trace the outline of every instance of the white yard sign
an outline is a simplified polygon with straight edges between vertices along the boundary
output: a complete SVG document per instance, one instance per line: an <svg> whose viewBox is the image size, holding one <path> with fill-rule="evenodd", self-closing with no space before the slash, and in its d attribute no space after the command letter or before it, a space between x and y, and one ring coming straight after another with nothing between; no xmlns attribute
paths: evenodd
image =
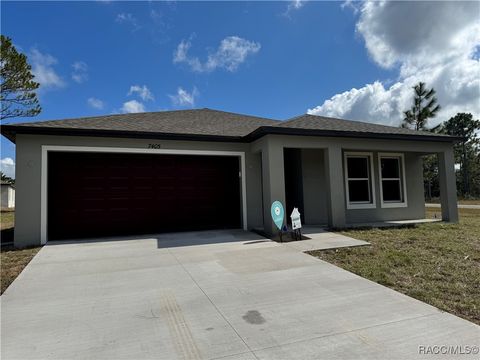
<svg viewBox="0 0 480 360"><path fill-rule="evenodd" d="M301 222L300 213L297 208L294 208L290 216L291 218L292 226L293 230L300 229L302 226Z"/></svg>

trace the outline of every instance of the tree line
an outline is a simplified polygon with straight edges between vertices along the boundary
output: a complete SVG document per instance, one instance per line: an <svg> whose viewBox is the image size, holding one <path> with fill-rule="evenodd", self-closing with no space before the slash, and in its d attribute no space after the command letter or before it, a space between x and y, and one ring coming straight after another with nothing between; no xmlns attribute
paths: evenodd
<svg viewBox="0 0 480 360"><path fill-rule="evenodd" d="M427 89L425 83L420 82L413 87L414 93L412 108L404 112L404 117L401 127L422 131L427 131L454 136L462 138L462 140L454 144L454 153L456 166L457 188L458 195L464 198L480 198L480 121L474 119L472 114L468 113L458 113L448 120L433 127L428 127L428 120L435 117L442 107L437 102L436 93L433 88ZM438 170L438 160L436 155L429 155L424 158L424 176L425 194L427 199L431 199L440 196Z"/></svg>

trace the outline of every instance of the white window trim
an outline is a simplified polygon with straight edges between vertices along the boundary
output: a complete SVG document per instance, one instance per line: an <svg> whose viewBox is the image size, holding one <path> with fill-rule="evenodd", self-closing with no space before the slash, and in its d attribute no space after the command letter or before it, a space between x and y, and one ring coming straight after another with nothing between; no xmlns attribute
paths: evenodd
<svg viewBox="0 0 480 360"><path fill-rule="evenodd" d="M69 152L95 152L118 153L164 154L183 155L229 156L240 157L242 216L242 228L247 231L247 208L246 185L246 177L245 152L225 151L195 150L163 149L137 148L105 147L69 146L60 146L42 145L41 172L41 221L40 228L41 244L47 243L47 214L48 206L47 202L48 196L47 192L48 188L47 184L48 180L47 176L48 172L48 152L52 151Z"/></svg>
<svg viewBox="0 0 480 360"><path fill-rule="evenodd" d="M406 176L405 162L403 153L378 153L378 160L380 195L381 208L401 208L408 207L407 195ZM398 179L401 181L401 185L403 194L403 202L396 202L392 201L384 202L383 197L383 186L382 179L383 181L381 170L381 158L393 158L400 159L401 169L400 168L401 173L401 177Z"/></svg>
<svg viewBox="0 0 480 360"><path fill-rule="evenodd" d="M345 172L344 172L347 209L372 209L376 208L375 184L375 180L373 162L373 152L344 152L344 166ZM348 177L348 173L347 158L350 157L356 157L354 156L369 157L370 169L370 175L369 182L371 194L371 203L362 203L350 202L349 196Z"/></svg>

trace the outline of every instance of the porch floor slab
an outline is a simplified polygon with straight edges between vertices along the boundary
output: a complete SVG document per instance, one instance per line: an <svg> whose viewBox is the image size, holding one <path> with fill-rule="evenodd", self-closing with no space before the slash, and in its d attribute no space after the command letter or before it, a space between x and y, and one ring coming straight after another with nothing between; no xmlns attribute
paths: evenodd
<svg viewBox="0 0 480 360"><path fill-rule="evenodd" d="M303 252L317 250L323 250L347 247L371 245L368 242L359 240L336 233L331 232L322 227L307 226L302 228L302 235L310 239L296 241L286 242L284 244L289 247Z"/></svg>
<svg viewBox="0 0 480 360"><path fill-rule="evenodd" d="M437 222L441 222L443 220L440 218L431 218L429 219L424 219L402 220L392 221L374 222L370 222L350 224L347 225L347 228L359 228L370 227L374 228L385 227L401 227L407 225L415 225L420 224Z"/></svg>

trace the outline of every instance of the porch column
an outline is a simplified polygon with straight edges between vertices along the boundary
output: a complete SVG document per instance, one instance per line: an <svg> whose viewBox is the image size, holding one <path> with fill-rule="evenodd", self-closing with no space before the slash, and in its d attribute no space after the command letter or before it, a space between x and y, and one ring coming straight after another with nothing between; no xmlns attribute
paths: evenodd
<svg viewBox="0 0 480 360"><path fill-rule="evenodd" d="M262 168L263 190L264 227L264 231L270 236L274 236L278 234L278 230L271 217L271 206L273 202L277 200L281 202L285 209L286 205L284 171L284 160L283 147L280 142L276 142L275 139L269 139L262 148Z"/></svg>
<svg viewBox="0 0 480 360"><path fill-rule="evenodd" d="M438 153L439 171L440 197L441 202L442 218L443 221L454 222L458 222L457 192L456 187L455 162L454 160L453 145L443 152Z"/></svg>
<svg viewBox="0 0 480 360"><path fill-rule="evenodd" d="M325 168L327 191L327 202L328 224L330 228L341 228L346 226L345 184L345 181L343 173L342 158L342 151L341 147L337 145L333 145L324 151L325 157Z"/></svg>

